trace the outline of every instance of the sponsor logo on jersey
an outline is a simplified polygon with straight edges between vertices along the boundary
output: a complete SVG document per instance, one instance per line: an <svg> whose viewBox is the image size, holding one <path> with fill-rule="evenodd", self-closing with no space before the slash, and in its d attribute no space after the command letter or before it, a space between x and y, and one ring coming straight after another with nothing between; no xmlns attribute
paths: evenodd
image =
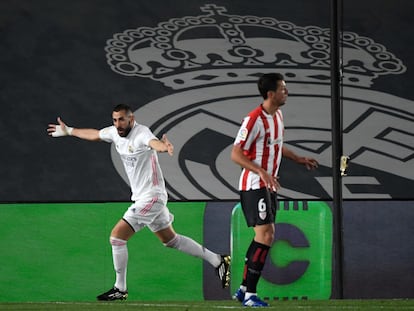
<svg viewBox="0 0 414 311"><path fill-rule="evenodd" d="M248 132L247 128L241 128L239 131L238 135L238 139L242 141L246 140L247 136L248 136Z"/></svg>

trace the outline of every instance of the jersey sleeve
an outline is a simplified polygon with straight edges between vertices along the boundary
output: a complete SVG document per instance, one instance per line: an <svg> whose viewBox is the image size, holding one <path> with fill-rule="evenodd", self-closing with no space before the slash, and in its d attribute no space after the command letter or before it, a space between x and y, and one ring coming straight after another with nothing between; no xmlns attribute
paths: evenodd
<svg viewBox="0 0 414 311"><path fill-rule="evenodd" d="M234 145L238 145L244 150L248 150L256 137L258 133L258 129L256 125L255 119L250 116L246 116L248 117L245 117L239 130L236 138L234 142Z"/></svg>
<svg viewBox="0 0 414 311"><path fill-rule="evenodd" d="M151 131L149 128L143 125L141 125L140 133L139 138L141 143L147 146L149 146L149 142L153 139L158 139Z"/></svg>
<svg viewBox="0 0 414 311"><path fill-rule="evenodd" d="M110 143L114 141L114 132L115 128L114 126L110 126L105 128L104 128L99 131L99 136L101 140L106 142Z"/></svg>

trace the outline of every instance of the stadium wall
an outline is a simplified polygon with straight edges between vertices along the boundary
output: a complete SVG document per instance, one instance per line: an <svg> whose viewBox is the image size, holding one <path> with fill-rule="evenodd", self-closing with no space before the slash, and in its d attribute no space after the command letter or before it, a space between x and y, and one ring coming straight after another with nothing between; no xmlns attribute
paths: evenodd
<svg viewBox="0 0 414 311"><path fill-rule="evenodd" d="M279 195L283 199L332 200L332 166L329 43L330 8L326 0L302 0L282 2L272 0L252 1L157 0L147 1L125 0L46 0L42 1L2 0L0 4L0 103L5 111L0 116L0 140L4 147L0 155L0 202L98 202L127 201L130 196L130 190L119 160L111 146L104 143L92 143L70 138L51 139L45 129L60 116L70 126L100 128L112 125L111 112L116 103L130 104L138 122L146 125L159 137L166 133L174 145L175 156L159 155L170 199L180 201L238 200L237 184L239 169L230 159L230 149L243 117L261 102L256 84L259 73L279 71L285 75L289 97L282 109L285 122L284 144L296 152L319 160L319 169L311 172L289 161L283 161L280 173L282 188ZM413 1L343 0L344 41L341 50L344 76L342 88L344 153L351 158L347 177L344 181L344 199L414 199L413 140L414 108L414 64ZM19 123L24 115L24 125Z"/></svg>
<svg viewBox="0 0 414 311"><path fill-rule="evenodd" d="M113 146L69 138L51 139L45 129L59 116L71 126L101 128L111 125L110 113L115 104L125 103L131 106L138 121L148 126L159 138L165 132L176 148L173 158L165 154L159 156L178 229L219 252L231 252L230 240L235 239L243 250L243 220L237 221L237 183L240 170L230 159L230 149L242 118L262 101L255 86L259 73L278 71L284 73L290 96L283 110L285 121L284 144L299 154L316 158L321 165L312 173L290 161L282 161L280 176L282 188L278 194L283 203L280 213L275 250L261 289L270 298L327 299L335 280L326 278L336 273L326 248L319 267L315 264L313 238L317 237L332 249L327 232L332 191L332 163L329 43L330 7L325 0L274 1L180 0L125 1L105 0L47 0L43 1L1 0L0 5L0 115L0 200L1 266L0 301L89 300L112 284L113 277L108 236L110 229L128 205L130 189ZM344 298L390 298L413 297L413 228L414 172L413 168L414 70L413 1L343 0L342 91L344 153L351 158L347 176L343 178ZM213 273L201 261L164 249L149 232L143 231L129 243L131 254L130 277L131 299L142 299L140 292L153 299L181 299L180 293L187 291L189 299L229 299L231 292L218 289ZM323 202L318 205L285 203L290 202ZM313 208L324 215L315 221ZM150 286L139 286L148 275ZM302 217L312 217L307 227ZM148 265L157 262L157 273ZM283 277L274 280L274 270ZM304 292L308 288L318 288L313 292ZM184 266L190 273L181 273ZM232 235L238 227L239 236Z"/></svg>
<svg viewBox="0 0 414 311"><path fill-rule="evenodd" d="M0 237L3 249L0 259L2 273L0 285L0 301L93 301L96 295L112 286L114 276L108 235L112 227L130 204L129 203L92 203L0 204ZM186 300L210 300L230 299L233 291L238 286L244 247L251 237L246 229L238 204L234 202L173 202L168 205L175 218L174 225L177 231L193 238L214 251L233 254L233 278L230 289L221 289L213 268L200 260L166 248L145 228L128 242L129 251L128 282L130 300L182 300L184 292ZM344 201L343 235L344 239L344 298L414 298L414 275L408 272L414 270L414 249L412 244L414 208L414 201ZM332 255L332 220L329 202L317 201L282 201L279 208L275 243L258 289L267 299L333 299L334 267Z"/></svg>

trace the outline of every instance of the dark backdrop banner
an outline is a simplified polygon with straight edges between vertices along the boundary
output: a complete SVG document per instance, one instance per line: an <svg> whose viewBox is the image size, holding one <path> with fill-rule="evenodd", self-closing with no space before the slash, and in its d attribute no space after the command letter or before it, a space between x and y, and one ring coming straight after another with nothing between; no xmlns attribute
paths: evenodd
<svg viewBox="0 0 414 311"><path fill-rule="evenodd" d="M261 73L278 71L285 75L290 94L287 104L283 108L286 129L285 143L296 152L317 158L321 166L314 173L287 161L283 162L280 174L281 189L280 197L286 199L330 199L332 195L329 49L330 1L208 1L154 0L148 1L64 0L2 0L0 5L0 101L2 109L0 127L0 202L60 201L128 201L130 191L118 159L111 146L105 143L91 143L72 138L51 139L46 133L47 124L60 117L71 126L101 128L111 124L111 108L120 102L132 106L138 121L150 127L158 137L166 133L175 145L175 156L159 155L171 200L238 200L237 183L240 169L230 161L231 146L243 116L260 103L255 81ZM345 199L413 199L414 99L413 20L414 2L407 0L392 1L346 0L343 9L343 44L341 50L343 69L344 153L351 158L348 176L343 179Z"/></svg>

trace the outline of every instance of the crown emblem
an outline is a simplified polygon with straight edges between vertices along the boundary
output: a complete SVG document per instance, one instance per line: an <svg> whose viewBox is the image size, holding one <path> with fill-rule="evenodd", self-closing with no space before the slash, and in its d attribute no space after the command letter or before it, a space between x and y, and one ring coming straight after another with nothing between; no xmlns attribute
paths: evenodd
<svg viewBox="0 0 414 311"><path fill-rule="evenodd" d="M213 4L207 4L200 8L205 15L175 18L159 23L157 27L141 27L114 34L113 38L108 40L105 48L107 61L113 71L126 76L148 77L174 89L180 89L198 86L240 82L256 81L261 73L278 71L283 74L288 81L330 84L330 30L314 26L300 27L285 21L279 21L270 17L264 17L229 15L224 7ZM362 37L352 32L344 32L342 36L343 56L342 72L344 85L351 85L363 87L369 87L378 76L389 74L399 74L405 72L406 68L401 61L381 45L366 37Z"/></svg>

